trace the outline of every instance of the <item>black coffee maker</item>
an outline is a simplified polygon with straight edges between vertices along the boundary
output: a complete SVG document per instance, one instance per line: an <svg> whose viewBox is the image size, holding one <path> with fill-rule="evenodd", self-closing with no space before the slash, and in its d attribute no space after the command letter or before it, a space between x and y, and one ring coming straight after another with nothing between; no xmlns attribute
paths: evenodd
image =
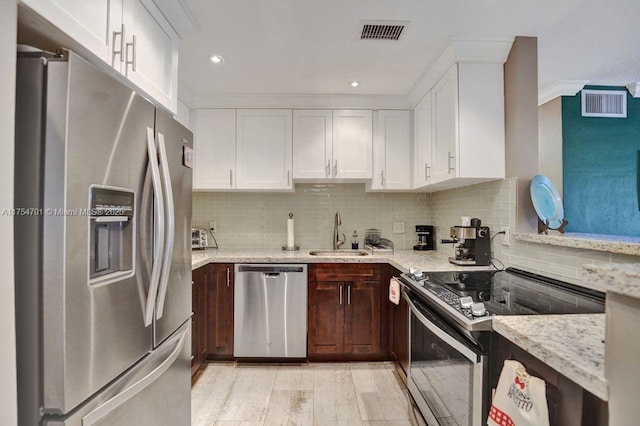
<svg viewBox="0 0 640 426"><path fill-rule="evenodd" d="M450 263L462 266L488 266L491 262L490 239L490 227L482 226L480 219L475 218L471 220L471 226L454 226L450 228L451 240L443 240L442 243L455 243L454 249L455 257L448 258Z"/></svg>
<svg viewBox="0 0 640 426"><path fill-rule="evenodd" d="M418 243L412 247L415 250L434 250L434 237L435 239L434 227L429 225L415 225L416 232L418 236Z"/></svg>

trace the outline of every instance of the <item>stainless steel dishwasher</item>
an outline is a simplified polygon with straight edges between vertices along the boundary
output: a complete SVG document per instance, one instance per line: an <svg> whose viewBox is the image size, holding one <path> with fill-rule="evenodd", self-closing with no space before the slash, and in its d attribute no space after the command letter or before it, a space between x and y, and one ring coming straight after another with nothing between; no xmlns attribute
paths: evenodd
<svg viewBox="0 0 640 426"><path fill-rule="evenodd" d="M235 264L234 295L234 357L241 358L306 358L307 352L307 265L293 264Z"/></svg>

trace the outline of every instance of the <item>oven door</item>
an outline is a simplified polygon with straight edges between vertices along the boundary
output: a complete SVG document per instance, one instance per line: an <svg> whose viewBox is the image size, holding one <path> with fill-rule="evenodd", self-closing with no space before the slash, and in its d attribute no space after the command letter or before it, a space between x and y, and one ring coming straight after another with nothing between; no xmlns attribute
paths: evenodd
<svg viewBox="0 0 640 426"><path fill-rule="evenodd" d="M482 425L484 382L487 378L487 356L480 348L452 327L445 323L419 300L407 293L403 294L410 307L410 360L408 378L408 387L428 424L447 425Z"/></svg>

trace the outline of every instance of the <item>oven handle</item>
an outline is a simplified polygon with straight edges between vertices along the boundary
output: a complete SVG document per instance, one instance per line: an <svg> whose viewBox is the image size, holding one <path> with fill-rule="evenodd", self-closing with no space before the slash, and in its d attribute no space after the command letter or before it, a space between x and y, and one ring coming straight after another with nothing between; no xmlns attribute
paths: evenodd
<svg viewBox="0 0 640 426"><path fill-rule="evenodd" d="M412 311L424 326L428 328L433 333L460 353L472 362L476 364L481 362L481 355L477 353L468 346L460 342L430 320L429 320L405 293L404 296L408 303Z"/></svg>

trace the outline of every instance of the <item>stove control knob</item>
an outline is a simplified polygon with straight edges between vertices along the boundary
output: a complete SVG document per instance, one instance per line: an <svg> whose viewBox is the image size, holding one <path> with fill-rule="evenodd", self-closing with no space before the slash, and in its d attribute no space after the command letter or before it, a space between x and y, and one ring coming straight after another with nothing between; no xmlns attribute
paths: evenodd
<svg viewBox="0 0 640 426"><path fill-rule="evenodd" d="M470 296L466 296L461 298L460 299L460 304L462 308L466 309L470 309L474 303L472 297Z"/></svg>
<svg viewBox="0 0 640 426"><path fill-rule="evenodd" d="M476 303L471 306L472 315L476 316L484 316L487 312L484 303Z"/></svg>
<svg viewBox="0 0 640 426"><path fill-rule="evenodd" d="M419 279L423 277L423 272L419 270L416 270L413 274L414 277Z"/></svg>

